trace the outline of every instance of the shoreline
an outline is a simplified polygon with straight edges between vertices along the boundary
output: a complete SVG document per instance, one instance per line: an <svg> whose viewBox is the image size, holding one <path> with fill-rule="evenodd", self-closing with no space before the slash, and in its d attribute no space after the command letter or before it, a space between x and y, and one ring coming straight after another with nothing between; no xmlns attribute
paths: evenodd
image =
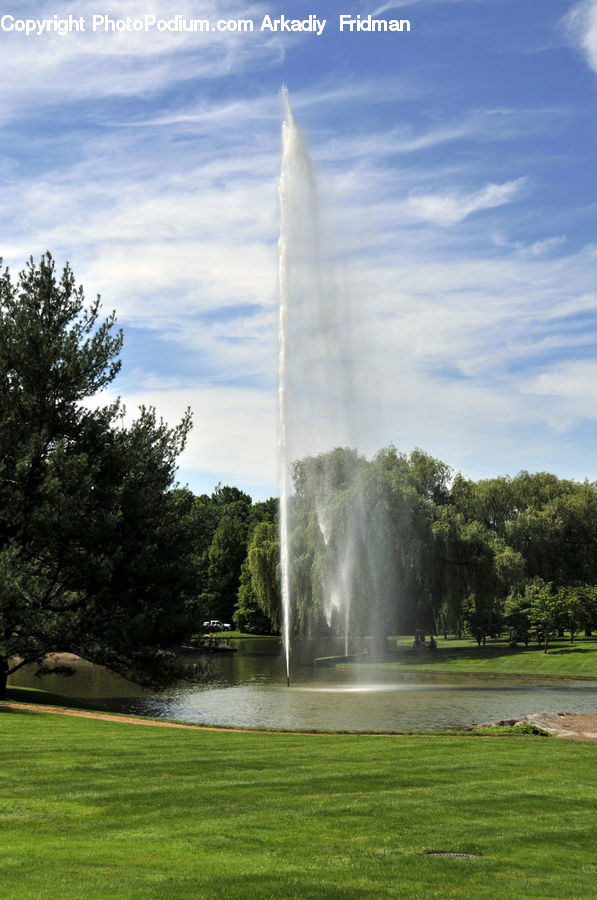
<svg viewBox="0 0 597 900"><path fill-rule="evenodd" d="M589 741L597 741L597 713L561 713L549 712L532 714L518 718L497 720L487 723L463 726L461 730L452 730L425 732L376 732L293 730L224 726L210 724L177 722L171 720L65 707L55 705L4 700L0 702L0 713L12 709L30 712L39 712L127 724L201 731L237 733L329 737L337 736L352 737L491 737L491 735L477 735L474 728L495 725L514 725L526 722L536 725L546 731L552 736L567 739ZM494 737L504 737L497 733Z"/></svg>

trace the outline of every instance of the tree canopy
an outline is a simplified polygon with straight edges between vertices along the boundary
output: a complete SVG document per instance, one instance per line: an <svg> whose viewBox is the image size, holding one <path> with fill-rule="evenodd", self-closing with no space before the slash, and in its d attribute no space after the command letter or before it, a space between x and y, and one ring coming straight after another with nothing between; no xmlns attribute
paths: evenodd
<svg viewBox="0 0 597 900"><path fill-rule="evenodd" d="M571 634L597 626L594 602L597 579L597 485L560 479L550 473L518 474L474 482L452 472L449 466L418 449L407 455L389 446L369 461L350 448L341 448L297 462L294 467L294 491L290 502L293 624L297 636L349 632L354 633L411 633L418 628L430 632L470 633L480 644L507 626L523 640L531 630L545 643L554 630L567 629ZM334 589L352 596L348 622L339 620L332 601Z"/></svg>

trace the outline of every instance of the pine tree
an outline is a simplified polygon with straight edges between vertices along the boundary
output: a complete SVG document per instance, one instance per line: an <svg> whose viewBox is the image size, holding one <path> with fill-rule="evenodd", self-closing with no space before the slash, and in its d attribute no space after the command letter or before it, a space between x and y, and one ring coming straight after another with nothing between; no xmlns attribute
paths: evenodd
<svg viewBox="0 0 597 900"><path fill-rule="evenodd" d="M193 568L189 518L193 499L173 489L177 455L182 450L190 425L189 413L174 429L166 426L151 409L142 408L136 422L125 428L120 401L101 406L96 395L113 382L120 368L121 333L115 330L114 314L101 322L99 298L88 306L68 264L58 276L51 254L45 254L37 265L32 259L14 284L7 269L0 276L0 697L5 696L6 677L26 663L37 662L42 669L49 653L68 650L143 684L160 684L172 677L176 668L161 648L179 639L185 627L185 591L192 588Z"/></svg>

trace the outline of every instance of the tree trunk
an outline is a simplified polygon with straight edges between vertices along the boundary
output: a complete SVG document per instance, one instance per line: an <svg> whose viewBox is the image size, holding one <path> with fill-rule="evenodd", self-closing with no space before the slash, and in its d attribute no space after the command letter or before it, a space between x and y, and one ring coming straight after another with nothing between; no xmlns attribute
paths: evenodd
<svg viewBox="0 0 597 900"><path fill-rule="evenodd" d="M0 657L0 700L7 700L6 691L8 672L8 661L5 657Z"/></svg>

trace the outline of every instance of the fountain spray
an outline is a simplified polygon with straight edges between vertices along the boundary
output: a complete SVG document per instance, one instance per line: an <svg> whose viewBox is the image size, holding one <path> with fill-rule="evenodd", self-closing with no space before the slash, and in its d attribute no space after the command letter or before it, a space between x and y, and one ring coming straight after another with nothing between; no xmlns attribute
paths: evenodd
<svg viewBox="0 0 597 900"><path fill-rule="evenodd" d="M291 155L292 131L296 129L290 108L287 89L284 85L281 92L285 114L282 129L282 168L278 186L281 220L278 245L279 263L278 281L279 295L279 361L278 414L278 477L280 505L279 518L283 637L286 667L287 686L290 686L290 633L291 627L290 604L290 574L288 510L289 500L289 476L287 416L286 354L288 301L289 297L288 274L288 238L286 221L289 198L289 156Z"/></svg>
<svg viewBox="0 0 597 900"><path fill-rule="evenodd" d="M346 284L334 238L322 224L321 204L306 142L293 116L286 88L282 88L283 111L281 172L278 185L280 210L279 261L279 344L278 467L280 507L280 556L283 636L287 684L290 684L291 636L300 624L301 637L315 638L327 629L327 635L343 636L344 655L349 656L351 635L373 634L389 593L379 579L389 581L391 555L379 537L387 531L380 520L382 504L378 504L373 522L361 460L355 447L366 433L371 414L369 403L363 404L363 386L368 383L359 369L367 304L356 306L350 286ZM296 579L295 565L300 566L301 548L293 546L293 539L301 540L297 524L311 514L311 539L316 561ZM303 461L299 495L294 494L293 465ZM292 621L300 601L300 621ZM319 528L320 540L315 537L315 528Z"/></svg>

